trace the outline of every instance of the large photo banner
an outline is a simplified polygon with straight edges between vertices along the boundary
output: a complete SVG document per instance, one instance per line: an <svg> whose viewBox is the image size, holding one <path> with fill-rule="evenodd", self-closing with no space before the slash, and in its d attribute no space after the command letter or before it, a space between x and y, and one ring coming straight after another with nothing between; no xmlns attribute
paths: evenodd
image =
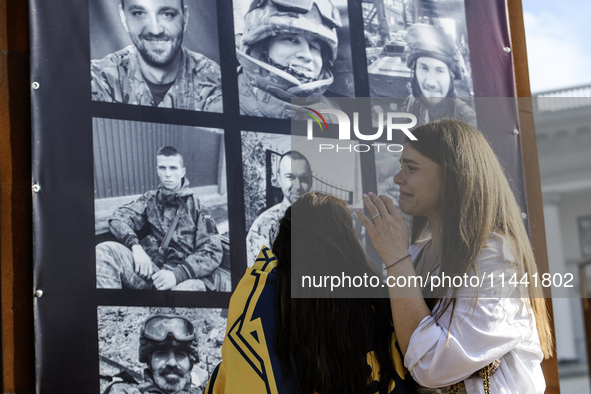
<svg viewBox="0 0 591 394"><path fill-rule="evenodd" d="M303 134L293 135L292 125L308 120L301 108L351 110L343 100L364 97L364 131L377 127L378 114L390 112L413 114L417 126L441 118L456 118L472 124L484 134L500 160L523 212L527 213L511 50L505 1L451 0L110 0L30 0L33 149L34 217L34 266L37 391L41 393L115 393L120 387L165 390L156 363L166 356L149 345L164 341L162 333L171 332L192 345L183 350L177 380L186 392L201 393L220 360L230 297L263 246L270 246L286 209L309 190L330 194L344 201L350 210L363 208L362 193L371 191L399 198L399 190L392 177L399 170L400 150L328 152L319 158L317 147L343 144L336 130L337 117L325 117L331 131L317 135L312 144ZM353 224L372 261L380 261L358 220ZM376 143L403 144L403 133L390 138L384 133ZM349 143L365 144L354 134Z"/></svg>

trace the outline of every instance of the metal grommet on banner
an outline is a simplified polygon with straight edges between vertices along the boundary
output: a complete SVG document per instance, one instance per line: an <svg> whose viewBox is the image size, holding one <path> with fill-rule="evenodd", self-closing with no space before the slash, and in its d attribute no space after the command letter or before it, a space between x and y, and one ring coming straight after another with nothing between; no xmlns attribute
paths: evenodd
<svg viewBox="0 0 591 394"><path fill-rule="evenodd" d="M39 184L36 183L32 185L32 191L36 193L38 193L40 191L41 187Z"/></svg>
<svg viewBox="0 0 591 394"><path fill-rule="evenodd" d="M511 52L511 48L506 46L506 47L503 48L503 49L506 53L510 53Z"/></svg>
<svg viewBox="0 0 591 394"><path fill-rule="evenodd" d="M39 89L40 85L38 81L37 83L36 81L32 83L32 88L36 90Z"/></svg>
<svg viewBox="0 0 591 394"><path fill-rule="evenodd" d="M513 128L513 134L515 135L519 135L519 130L515 128L514 130Z"/></svg>
<svg viewBox="0 0 591 394"><path fill-rule="evenodd" d="M36 290L34 294L35 297L37 298L41 298L43 295L43 291L41 290Z"/></svg>
<svg viewBox="0 0 591 394"><path fill-rule="evenodd" d="M523 220L527 219L527 214L524 212L521 213L521 217Z"/></svg>

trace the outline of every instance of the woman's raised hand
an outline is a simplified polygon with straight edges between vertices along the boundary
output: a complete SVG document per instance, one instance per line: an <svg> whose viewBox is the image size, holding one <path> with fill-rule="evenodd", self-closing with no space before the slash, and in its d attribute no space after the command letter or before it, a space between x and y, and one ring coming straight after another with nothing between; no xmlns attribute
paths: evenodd
<svg viewBox="0 0 591 394"><path fill-rule="evenodd" d="M386 265L399 260L408 254L409 240L409 230L404 219L396 207L392 199L384 195L378 196L371 192L363 195L363 201L371 216L371 220L362 210L356 210L357 215L367 230L370 238L376 250Z"/></svg>

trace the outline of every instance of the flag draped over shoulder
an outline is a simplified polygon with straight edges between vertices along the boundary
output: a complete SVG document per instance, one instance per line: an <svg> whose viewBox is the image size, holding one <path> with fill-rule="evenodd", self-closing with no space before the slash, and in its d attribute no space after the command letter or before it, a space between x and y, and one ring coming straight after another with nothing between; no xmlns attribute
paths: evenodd
<svg viewBox="0 0 591 394"><path fill-rule="evenodd" d="M292 392L294 384L292 377L288 378L284 375L275 346L276 274L277 259L267 247L263 247L252 267L247 269L234 292L229 305L227 330L222 349L222 361L213 372L205 392L206 394L263 393L271 394ZM395 381L391 382L390 393L405 393L404 377L406 373L393 333L392 338L392 353L397 374ZM373 352L368 352L368 367L371 368L374 382L368 386L375 387L378 393L379 366Z"/></svg>

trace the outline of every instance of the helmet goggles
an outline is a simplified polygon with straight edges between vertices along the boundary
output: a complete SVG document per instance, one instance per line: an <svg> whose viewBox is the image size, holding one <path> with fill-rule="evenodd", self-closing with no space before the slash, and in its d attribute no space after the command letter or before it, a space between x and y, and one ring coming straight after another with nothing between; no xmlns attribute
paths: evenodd
<svg viewBox="0 0 591 394"><path fill-rule="evenodd" d="M195 330L193 324L185 318L178 316L168 316L158 315L152 317L145 321L141 335L144 337L154 341L162 342L171 334L178 342L191 341L195 339Z"/></svg>
<svg viewBox="0 0 591 394"><path fill-rule="evenodd" d="M251 5L247 13L257 8L261 8L270 1L275 4L275 5L279 11L288 12L294 12L304 14L310 12L315 4L323 20L332 28L341 27L342 25L339 12L329 0L254 0Z"/></svg>

